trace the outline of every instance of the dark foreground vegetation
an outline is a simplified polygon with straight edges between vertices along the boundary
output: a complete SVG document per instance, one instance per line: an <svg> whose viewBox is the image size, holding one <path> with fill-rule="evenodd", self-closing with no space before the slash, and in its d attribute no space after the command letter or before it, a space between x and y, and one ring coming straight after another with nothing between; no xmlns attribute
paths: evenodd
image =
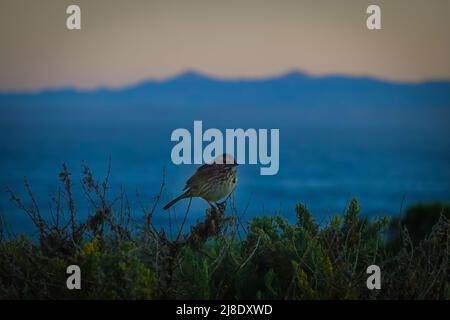
<svg viewBox="0 0 450 320"><path fill-rule="evenodd" d="M280 216L260 216L247 222L243 221L244 212L237 212L231 200L225 211L208 209L204 220L186 230L185 225L189 205L181 221L173 221L173 227L164 229L155 227L153 217L165 187L163 182L159 193L148 208L142 204L142 220L137 220L131 209L125 191L112 198L108 195L108 176L99 183L86 166L81 186L91 206L90 215L81 222L72 194L73 187L68 168L64 165L60 177L62 186L53 199L49 219L44 219L28 183L24 183L30 199L24 201L9 190L11 201L29 216L38 230L38 238L35 242L24 236L11 235L4 220L0 220L0 299L282 299L450 299L450 207L440 204L422 205L409 208L403 217L394 219L384 218L373 220L361 215L358 201L353 198L344 214L337 214L324 223L319 225L305 206L298 204L295 210L297 218L293 224ZM68 290L66 286L66 267L73 264L80 266L82 274L82 290ZM380 266L382 274L381 290L368 290L366 268L373 264Z"/></svg>

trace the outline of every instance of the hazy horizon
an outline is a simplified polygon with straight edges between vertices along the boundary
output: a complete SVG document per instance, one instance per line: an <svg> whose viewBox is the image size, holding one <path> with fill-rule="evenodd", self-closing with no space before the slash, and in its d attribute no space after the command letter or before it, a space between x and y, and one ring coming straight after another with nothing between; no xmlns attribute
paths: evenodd
<svg viewBox="0 0 450 320"><path fill-rule="evenodd" d="M100 85L88 88L80 88L74 85L57 86L33 89L24 89L0 90L0 94L37 94L52 91L61 91L68 90L82 93L85 92L94 92L100 90L105 90L118 91L139 86L146 83L155 83L159 82L164 83L177 79L186 75L196 75L214 81L222 81L226 82L241 81L262 81L278 79L294 74L303 75L312 79L320 79L330 77L339 77L353 79L368 79L373 81L377 81L389 84L408 85L419 85L429 83L446 83L450 82L450 78L442 78L406 81L387 79L370 75L358 75L342 73L332 73L316 75L300 69L293 69L282 72L259 77L253 76L237 76L233 77L219 76L191 68L188 68L175 74L162 77L149 77L118 86L110 85Z"/></svg>
<svg viewBox="0 0 450 320"><path fill-rule="evenodd" d="M278 75L294 70L301 70L313 76L340 74L352 76L368 76L383 80L399 82L418 82L450 79L450 43L448 39L450 2L443 0L424 1L420 0L376 1L363 0L273 1L262 1L148 0L121 1L115 0L75 1L81 8L82 30L70 31L65 28L66 8L74 1L64 0L43 0L39 1L3 0L0 4L0 41L2 48L0 63L0 91L32 91L59 88L93 89L101 87L118 88L138 83L147 79L165 79L191 69L218 78L264 78ZM381 5L382 30L369 31L366 27L366 8L371 4Z"/></svg>

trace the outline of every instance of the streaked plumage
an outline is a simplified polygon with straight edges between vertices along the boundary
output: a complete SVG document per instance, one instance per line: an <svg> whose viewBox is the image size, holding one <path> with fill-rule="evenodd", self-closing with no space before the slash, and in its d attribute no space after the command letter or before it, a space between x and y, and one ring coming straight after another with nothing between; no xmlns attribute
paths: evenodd
<svg viewBox="0 0 450 320"><path fill-rule="evenodd" d="M163 209L166 210L180 200L185 198L200 197L207 201L211 205L212 202L216 203L220 200L225 198L232 193L237 183L237 176L236 163L232 157L224 154L216 158L212 164L205 164L198 168L194 175L189 178L184 188L185 192L165 205Z"/></svg>

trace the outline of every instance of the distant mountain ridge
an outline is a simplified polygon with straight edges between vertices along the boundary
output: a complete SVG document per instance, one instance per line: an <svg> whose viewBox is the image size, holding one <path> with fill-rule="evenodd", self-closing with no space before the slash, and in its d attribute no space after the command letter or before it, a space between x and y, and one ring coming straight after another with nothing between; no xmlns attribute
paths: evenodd
<svg viewBox="0 0 450 320"><path fill-rule="evenodd" d="M70 89L48 90L37 93L0 93L0 107L11 106L55 106L74 105L78 106L139 105L180 108L207 107L216 106L239 107L323 107L335 106L356 107L360 106L373 107L450 107L450 81L433 81L418 83L395 83L368 77L357 77L340 75L320 76L313 76L297 71L290 72L280 76L254 79L223 79L212 77L193 71L189 71L165 80L150 80L118 89L100 89L89 91L79 91Z"/></svg>

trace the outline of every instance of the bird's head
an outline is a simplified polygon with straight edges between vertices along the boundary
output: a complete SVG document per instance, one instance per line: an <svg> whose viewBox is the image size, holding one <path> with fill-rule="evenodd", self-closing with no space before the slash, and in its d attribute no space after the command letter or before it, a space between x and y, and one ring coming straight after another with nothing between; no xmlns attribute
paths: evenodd
<svg viewBox="0 0 450 320"><path fill-rule="evenodd" d="M218 156L214 159L214 163L217 164L224 164L233 166L237 166L238 164L232 155L228 154L223 154Z"/></svg>

